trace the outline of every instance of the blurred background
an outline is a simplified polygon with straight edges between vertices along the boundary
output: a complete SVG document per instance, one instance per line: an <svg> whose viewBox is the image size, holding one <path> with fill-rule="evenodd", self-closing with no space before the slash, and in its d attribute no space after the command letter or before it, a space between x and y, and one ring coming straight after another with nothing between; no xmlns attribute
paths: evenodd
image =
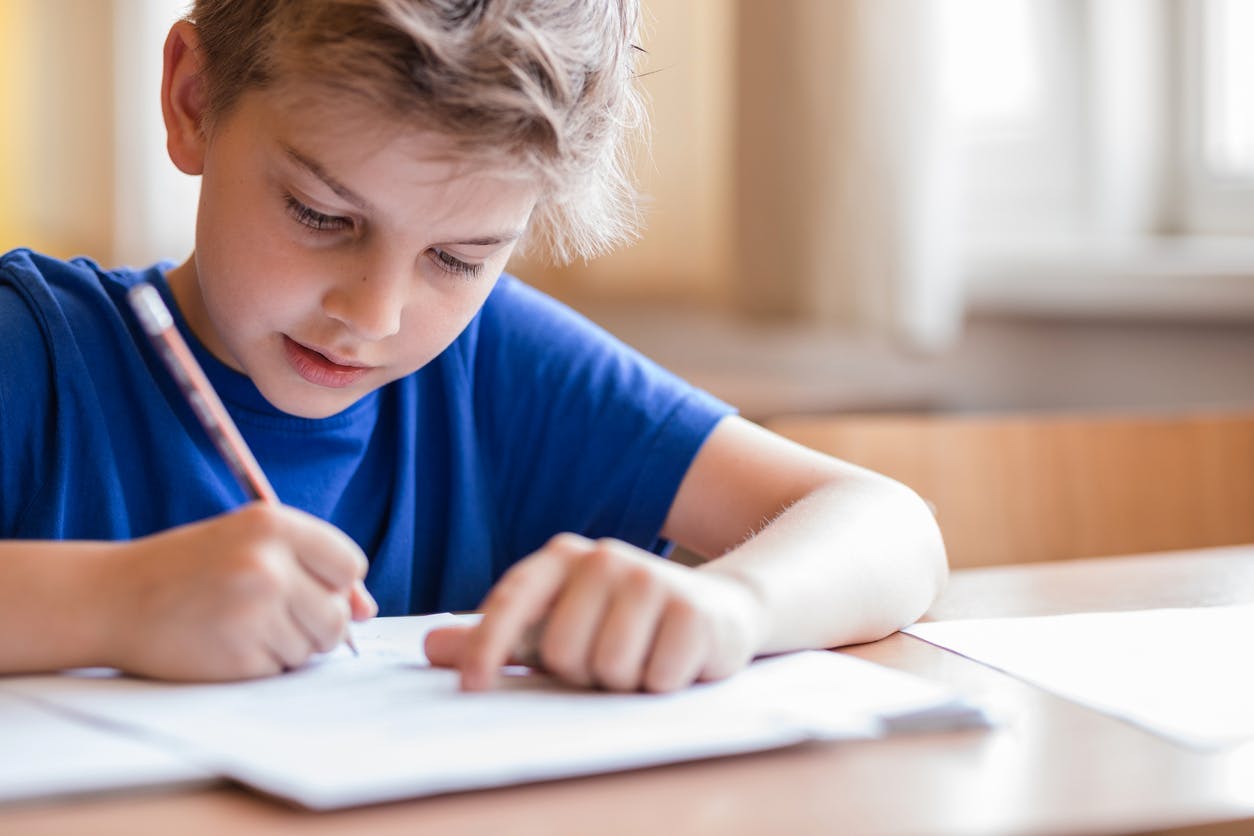
<svg viewBox="0 0 1254 836"><path fill-rule="evenodd" d="M1254 49L1254 2L1230 0L646 0L644 85L652 102L652 145L639 155L647 224L638 243L597 261L561 267L521 259L511 268L673 369L761 420L796 412L1051 410L1165 410L1254 405ZM0 0L0 249L24 245L62 256L86 254L107 265L184 258L191 248L197 181L178 174L165 155L158 100L162 38L185 5L174 0Z"/></svg>

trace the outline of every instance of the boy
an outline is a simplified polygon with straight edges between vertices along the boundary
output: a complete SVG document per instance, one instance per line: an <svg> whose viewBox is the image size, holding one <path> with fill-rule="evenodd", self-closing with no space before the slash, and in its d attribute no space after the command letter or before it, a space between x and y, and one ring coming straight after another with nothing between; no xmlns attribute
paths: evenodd
<svg viewBox="0 0 1254 836"><path fill-rule="evenodd" d="M520 654L574 685L663 692L732 673L760 653L874 640L919 616L945 579L943 547L927 506L902 485L776 438L658 368L558 304L501 272L524 234L562 258L596 253L628 233L632 206L624 165L623 133L639 119L632 77L635 0L199 0L166 39L162 102L172 162L202 179L195 251L182 265L112 271L17 250L0 261L0 625L0 673L107 664L140 675L185 681L267 676L299 665L343 640L349 619L482 606L480 625L433 632L426 646L433 663L459 668L465 689L489 688L499 667ZM285 505L241 504L243 498L126 308L125 291L141 279L157 285ZM709 560L695 570L658 557L675 541Z"/></svg>

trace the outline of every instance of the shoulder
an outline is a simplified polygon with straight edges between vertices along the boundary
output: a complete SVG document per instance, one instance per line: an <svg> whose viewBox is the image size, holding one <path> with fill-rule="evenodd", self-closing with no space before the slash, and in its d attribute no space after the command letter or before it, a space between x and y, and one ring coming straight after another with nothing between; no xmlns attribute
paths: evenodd
<svg viewBox="0 0 1254 836"><path fill-rule="evenodd" d="M111 330L123 324L120 311L125 305L125 293L136 283L160 274L160 265L140 271L127 268L106 271L88 258L62 260L21 248L0 256L0 321L17 328L38 328L51 343L58 344L68 338L82 338L99 329ZM0 338L12 341L9 335L4 333Z"/></svg>
<svg viewBox="0 0 1254 836"><path fill-rule="evenodd" d="M609 334L573 309L512 275L507 274L502 276L485 303L480 314L481 326L490 336L514 339L565 340L613 339Z"/></svg>
<svg viewBox="0 0 1254 836"><path fill-rule="evenodd" d="M158 267L141 271L128 268L106 270L85 257L63 260L25 249L19 249L0 255L0 285L11 288L33 312L49 312L49 308L56 309L68 317L86 306L105 305L113 308L127 290Z"/></svg>
<svg viewBox="0 0 1254 836"><path fill-rule="evenodd" d="M59 332L63 326L74 330L89 329L96 323L116 317L117 304L129 285L138 280L139 274L132 270L104 271L89 259L81 258L65 261L28 250L15 250L0 256L0 292L4 296L0 306L0 314L5 324L18 328L24 322L42 330L47 338L55 342L68 335Z"/></svg>
<svg viewBox="0 0 1254 836"><path fill-rule="evenodd" d="M53 382L78 374L89 374L92 366L107 362L107 344L120 336L125 340L128 327L119 309L128 286L142 275L130 270L104 271L87 258L65 261L27 250L15 250L0 256L0 397L8 401L10 417L15 403L33 398L35 392L47 390Z"/></svg>
<svg viewBox="0 0 1254 836"><path fill-rule="evenodd" d="M691 415L693 428L702 433L733 409L678 376L574 310L511 276L505 276L482 309L473 360L479 395L485 406L508 404L509 422L520 422L522 410L529 404L537 409L540 422L553 425L565 413L610 429L616 422L624 425L623 432L644 433L677 415Z"/></svg>
<svg viewBox="0 0 1254 836"><path fill-rule="evenodd" d="M500 281L480 312L476 337L476 362L482 368L489 364L534 378L556 373L565 379L581 370L590 373L616 368L634 367L639 370L660 371L652 362L601 327L565 304L512 276L506 275Z"/></svg>
<svg viewBox="0 0 1254 836"><path fill-rule="evenodd" d="M0 256L0 371L0 385L11 381L16 374L29 373L50 363L51 344L57 331L58 307L56 286L61 278L60 273L74 271L73 265L26 250L16 250Z"/></svg>

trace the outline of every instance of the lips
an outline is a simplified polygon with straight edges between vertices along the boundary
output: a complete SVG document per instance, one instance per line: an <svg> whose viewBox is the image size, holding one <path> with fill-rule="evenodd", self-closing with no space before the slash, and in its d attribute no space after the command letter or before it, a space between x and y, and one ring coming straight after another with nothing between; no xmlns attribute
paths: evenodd
<svg viewBox="0 0 1254 836"><path fill-rule="evenodd" d="M294 371L307 381L313 384L329 388L343 388L354 384L371 371L373 367L348 361L320 351L284 336L283 341L286 358Z"/></svg>

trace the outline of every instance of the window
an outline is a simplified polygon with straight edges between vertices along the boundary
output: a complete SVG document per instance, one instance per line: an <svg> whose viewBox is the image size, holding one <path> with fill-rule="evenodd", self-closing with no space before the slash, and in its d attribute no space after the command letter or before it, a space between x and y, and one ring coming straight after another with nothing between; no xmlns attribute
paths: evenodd
<svg viewBox="0 0 1254 836"><path fill-rule="evenodd" d="M1254 3L1239 0L947 0L941 30L950 113L960 140L969 300L973 306L1102 312L1254 314L1254 53L1247 46L1254 32Z"/></svg>

